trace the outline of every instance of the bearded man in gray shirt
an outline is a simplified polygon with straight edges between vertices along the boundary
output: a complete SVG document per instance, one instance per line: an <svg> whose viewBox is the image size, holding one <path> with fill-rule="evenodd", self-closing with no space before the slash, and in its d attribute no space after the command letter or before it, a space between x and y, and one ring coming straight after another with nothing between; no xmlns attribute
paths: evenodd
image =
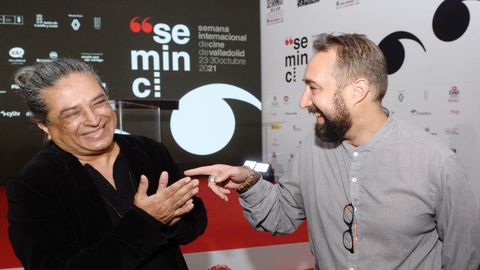
<svg viewBox="0 0 480 270"><path fill-rule="evenodd" d="M464 169L456 155L436 138L396 118L380 104L387 88L387 71L385 59L380 49L363 35L353 34L336 35L322 34L314 42L315 54L307 66L304 77L306 86L300 102L301 107L313 113L316 119L315 133L305 138L288 173L276 184L265 181L247 167L235 167L219 164L185 171L186 175L204 174L214 176L208 185L218 196L225 200L232 189L237 191L246 217L252 226L259 230L280 234L292 233L306 218L308 220L309 240L312 252L316 260L316 269L427 269L476 270L480 263L480 211Z"/></svg>

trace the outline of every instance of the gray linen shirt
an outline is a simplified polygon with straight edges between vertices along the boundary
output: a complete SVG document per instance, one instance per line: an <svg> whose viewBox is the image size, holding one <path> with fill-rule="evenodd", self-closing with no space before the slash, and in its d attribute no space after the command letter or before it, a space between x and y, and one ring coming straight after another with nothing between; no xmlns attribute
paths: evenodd
<svg viewBox="0 0 480 270"><path fill-rule="evenodd" d="M335 145L321 142L312 134L305 139L288 174L274 185L266 181L260 181L249 190L239 196L247 220L257 229L279 234L291 233L307 218L310 248L316 260L316 269L353 269L357 270L388 269L426 269L430 270L443 269L476 269L480 262L480 211L464 169L455 154L435 137L410 125L390 115L387 122L371 140L358 148L346 143ZM343 245L343 232L348 228L343 219L343 207L350 202L354 204L357 229L355 253L350 253Z"/></svg>

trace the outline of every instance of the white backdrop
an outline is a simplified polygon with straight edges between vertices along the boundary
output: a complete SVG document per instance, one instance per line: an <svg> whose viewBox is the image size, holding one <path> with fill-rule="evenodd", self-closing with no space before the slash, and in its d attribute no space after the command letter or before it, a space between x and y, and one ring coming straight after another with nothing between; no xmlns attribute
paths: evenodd
<svg viewBox="0 0 480 270"><path fill-rule="evenodd" d="M323 32L362 33L378 44L398 45L395 59L386 57L389 61L398 63L399 69L389 75L389 87L383 104L398 116L414 123L420 128L441 138L459 155L468 173L477 195L480 194L480 169L477 156L480 152L478 137L480 133L480 123L477 119L480 109L478 102L480 95L480 54L478 50L480 42L480 1L452 1L458 4L445 3L441 1L388 0L287 1L261 1L261 27L262 47L263 159L272 163L277 175L283 174L302 139L313 128L314 118L299 108L299 101L304 85L302 81L306 63L290 61L291 57L306 54L311 57L313 36ZM301 39L308 39L308 47L295 46ZM434 21L434 17L447 25L441 26ZM404 56L402 63L401 50L403 46ZM311 3L299 7L297 3ZM290 75L295 73L295 81Z"/></svg>
<svg viewBox="0 0 480 270"><path fill-rule="evenodd" d="M399 117L410 121L425 131L438 136L459 155L467 171L478 199L480 201L480 168L477 156L480 152L480 121L476 120L480 112L478 101L480 97L480 54L478 50L480 42L480 1L460 1L456 4L439 1L389 0L339 0L333 1L319 0L261 0L262 87L263 159L271 163L277 176L281 176L289 166L302 139L313 128L314 118L298 106L304 85L302 79L306 64L304 54L311 58L313 36L323 32L363 33L376 43L391 47L396 44L395 57L387 57L388 61L397 64L398 71L389 74L389 87L383 104ZM299 265L296 269L305 269Z"/></svg>
<svg viewBox="0 0 480 270"><path fill-rule="evenodd" d="M383 104L399 117L412 122L425 131L440 137L459 155L469 175L477 195L480 194L480 167L475 156L480 153L478 138L480 131L480 121L475 119L480 112L477 100L480 96L480 54L476 51L480 46L480 1L449 1L456 4L440 1L388 0L296 0L260 0L261 21L263 160L271 163L277 176L281 176L289 166L302 139L313 127L314 117L299 108L299 101L304 85L302 80L307 60L311 57L313 36L323 32L363 33L377 44L393 49L393 55L387 55L388 62L392 64L389 77L389 88ZM251 249L243 249L213 252L209 257L210 262L226 262L223 269L304 269L315 266L310 254L306 255L308 242ZM189 265L198 265L204 254L188 254ZM295 254L291 256L281 256L285 253Z"/></svg>

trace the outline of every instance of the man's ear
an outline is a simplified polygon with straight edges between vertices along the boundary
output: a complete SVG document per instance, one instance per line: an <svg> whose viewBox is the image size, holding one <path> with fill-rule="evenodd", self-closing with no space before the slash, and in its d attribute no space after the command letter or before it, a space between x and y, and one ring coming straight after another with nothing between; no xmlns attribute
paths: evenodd
<svg viewBox="0 0 480 270"><path fill-rule="evenodd" d="M360 102L366 98L370 91L369 86L369 84L367 80L363 78L358 78L353 84L353 100L354 104L356 104Z"/></svg>
<svg viewBox="0 0 480 270"><path fill-rule="evenodd" d="M37 126L42 130L44 131L47 136L48 140L51 140L51 137L48 126L45 125L45 124L38 122L37 121Z"/></svg>

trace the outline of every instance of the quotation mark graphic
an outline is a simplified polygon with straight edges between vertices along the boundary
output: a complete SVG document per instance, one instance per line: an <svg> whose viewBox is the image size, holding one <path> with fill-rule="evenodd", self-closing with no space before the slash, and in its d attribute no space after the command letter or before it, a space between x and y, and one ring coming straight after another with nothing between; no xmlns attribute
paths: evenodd
<svg viewBox="0 0 480 270"><path fill-rule="evenodd" d="M152 24L148 21L149 19L150 21L151 17L148 17L142 20L140 24L139 20L140 16L136 16L130 21L129 26L131 31L135 33L142 31L145 33L151 33L153 29L153 28Z"/></svg>
<svg viewBox="0 0 480 270"><path fill-rule="evenodd" d="M457 39L463 35L466 31L469 25L470 19L470 13L468 8L463 1L455 0L446 0L439 5L434 15L432 23L433 32L437 38L445 42L453 41Z"/></svg>
<svg viewBox="0 0 480 270"><path fill-rule="evenodd" d="M290 38L286 38L284 42L286 46L293 44L293 40L290 36Z"/></svg>
<svg viewBox="0 0 480 270"><path fill-rule="evenodd" d="M432 29L436 37L442 41L447 42L455 41L465 33L470 23L470 13L468 7L465 5L464 0L444 0L437 8L433 17L432 24ZM392 33L386 37L380 42L379 46L383 52L387 61L388 71L390 75L398 71L401 67L405 58L405 51L403 46L400 42L400 39L408 39L413 40L420 44L424 51L427 52L421 41L417 37L410 33L402 31Z"/></svg>
<svg viewBox="0 0 480 270"><path fill-rule="evenodd" d="M392 74L398 71L402 65L404 61L405 57L405 49L399 39L406 39L413 40L420 44L420 45L426 53L426 50L420 39L419 39L414 35L408 32L403 31L399 31L390 34L383 39L378 45L382 51L387 61L387 66L388 74Z"/></svg>
<svg viewBox="0 0 480 270"><path fill-rule="evenodd" d="M250 104L261 111L261 103L257 98L247 91L239 87L233 85L220 83L214 83L201 86L194 89L184 95L179 102L179 109L173 111L170 120L170 128L174 139L181 148L190 153L197 155L208 155L216 153L225 147L231 139L235 131L236 126L235 115L232 109L225 99L239 100Z"/></svg>

